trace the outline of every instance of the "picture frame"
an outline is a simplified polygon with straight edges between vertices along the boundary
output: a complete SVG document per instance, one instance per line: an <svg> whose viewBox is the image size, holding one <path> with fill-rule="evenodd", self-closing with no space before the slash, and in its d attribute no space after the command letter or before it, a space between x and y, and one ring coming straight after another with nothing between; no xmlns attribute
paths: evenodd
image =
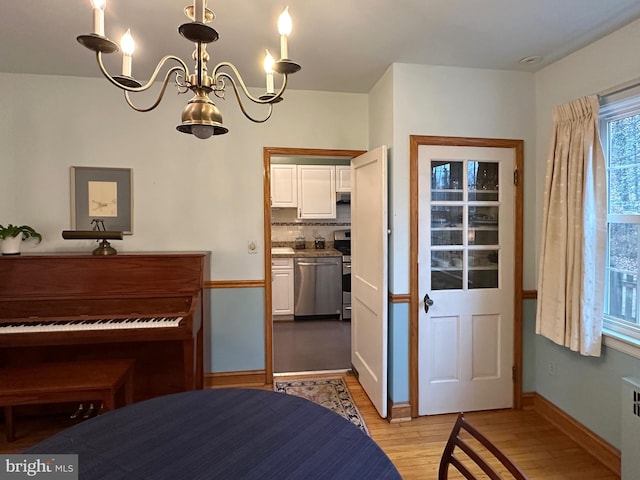
<svg viewBox="0 0 640 480"><path fill-rule="evenodd" d="M85 167L71 166L71 229L76 230L93 230L95 226L94 220L103 220L105 230L112 231L120 231L129 235L133 234L133 191L132 168Z"/></svg>

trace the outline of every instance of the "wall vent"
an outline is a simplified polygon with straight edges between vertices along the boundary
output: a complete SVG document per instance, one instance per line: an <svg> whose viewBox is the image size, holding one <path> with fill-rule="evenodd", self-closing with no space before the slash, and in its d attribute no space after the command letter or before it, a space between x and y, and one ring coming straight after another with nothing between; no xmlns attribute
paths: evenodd
<svg viewBox="0 0 640 480"><path fill-rule="evenodd" d="M636 480L640 479L640 456L637 455L640 450L640 378L626 377L622 380L621 431L621 480Z"/></svg>

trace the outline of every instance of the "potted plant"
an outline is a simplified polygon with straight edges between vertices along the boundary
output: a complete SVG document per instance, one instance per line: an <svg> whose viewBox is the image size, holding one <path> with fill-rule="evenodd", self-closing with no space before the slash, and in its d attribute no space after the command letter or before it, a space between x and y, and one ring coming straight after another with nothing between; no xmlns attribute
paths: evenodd
<svg viewBox="0 0 640 480"><path fill-rule="evenodd" d="M15 255L20 253L20 246L22 241L32 238L36 239L38 244L42 239L42 235L29 226L24 225L22 226L16 226L9 224L6 227L0 224L0 248L3 255Z"/></svg>

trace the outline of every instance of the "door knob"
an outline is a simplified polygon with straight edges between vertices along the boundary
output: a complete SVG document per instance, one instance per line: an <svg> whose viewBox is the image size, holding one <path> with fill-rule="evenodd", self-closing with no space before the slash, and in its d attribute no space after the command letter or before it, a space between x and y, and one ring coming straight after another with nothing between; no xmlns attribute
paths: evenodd
<svg viewBox="0 0 640 480"><path fill-rule="evenodd" d="M425 313L428 313L429 309L433 304L434 303L432 299L431 300L429 296L427 292L427 295L426 293L423 300L424 302L424 307Z"/></svg>

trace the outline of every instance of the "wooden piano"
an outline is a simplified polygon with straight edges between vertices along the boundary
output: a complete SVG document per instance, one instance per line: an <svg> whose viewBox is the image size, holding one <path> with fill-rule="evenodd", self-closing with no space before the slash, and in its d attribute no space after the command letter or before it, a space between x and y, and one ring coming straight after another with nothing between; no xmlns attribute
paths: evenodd
<svg viewBox="0 0 640 480"><path fill-rule="evenodd" d="M0 256L0 367L50 362L118 358L132 358L136 360L134 378L134 401L203 387L203 319L209 320L209 296L203 289L205 280L209 278L210 252L172 253L122 253L112 256L98 256L87 254L56 254Z"/></svg>

